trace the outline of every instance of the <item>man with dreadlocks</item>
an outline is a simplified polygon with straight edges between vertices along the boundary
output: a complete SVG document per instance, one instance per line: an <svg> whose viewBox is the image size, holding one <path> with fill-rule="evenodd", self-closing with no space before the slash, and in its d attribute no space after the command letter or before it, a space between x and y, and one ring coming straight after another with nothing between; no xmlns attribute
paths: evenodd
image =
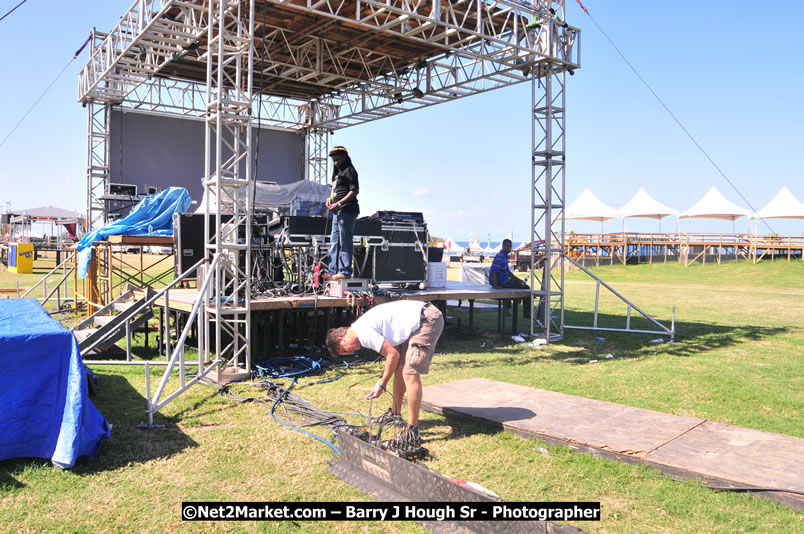
<svg viewBox="0 0 804 534"><path fill-rule="evenodd" d="M333 214L331 238L331 245L329 253L329 273L332 278L339 279L348 278L352 275L353 241L354 229L356 220L359 213L359 206L356 198L359 192L358 174L354 167L346 149L341 146L335 146L329 154L333 161L333 177L332 192L325 205Z"/></svg>
<svg viewBox="0 0 804 534"><path fill-rule="evenodd" d="M392 407L376 422L387 423L400 418L403 398L407 392L408 417L407 442L414 446L420 446L418 423L422 397L422 387L420 375L427 374L436 344L444 328L444 318L439 309L430 303L410 300L400 300L379 305L367 311L349 327L329 329L326 340L327 347L333 356L348 354L365 347L380 353L385 359L384 371L367 398L372 399L382 396L393 376L393 396Z"/></svg>

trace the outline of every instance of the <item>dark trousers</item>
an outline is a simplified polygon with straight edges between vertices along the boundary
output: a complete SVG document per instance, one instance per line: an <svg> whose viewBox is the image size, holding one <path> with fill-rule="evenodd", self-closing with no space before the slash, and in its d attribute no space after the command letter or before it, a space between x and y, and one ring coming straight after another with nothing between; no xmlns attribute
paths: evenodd
<svg viewBox="0 0 804 534"><path fill-rule="evenodd" d="M350 277L352 273L352 263L354 246L353 241L354 229L357 217L357 214L345 213L341 212L334 215L332 223L329 269L330 274L343 274Z"/></svg>
<svg viewBox="0 0 804 534"><path fill-rule="evenodd" d="M528 284L516 278L512 277L501 287L507 288L516 289L529 289ZM529 317L531 313L532 297L527 297L522 299L523 311L524 316ZM511 304L506 300L504 304L504 309L507 309Z"/></svg>

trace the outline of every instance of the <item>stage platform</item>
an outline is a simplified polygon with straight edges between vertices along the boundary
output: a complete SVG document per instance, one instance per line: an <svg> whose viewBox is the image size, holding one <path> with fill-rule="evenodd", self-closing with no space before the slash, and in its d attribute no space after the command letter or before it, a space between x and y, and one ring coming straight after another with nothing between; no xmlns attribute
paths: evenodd
<svg viewBox="0 0 804 534"><path fill-rule="evenodd" d="M305 343L322 344L324 335L330 327L349 324L349 315L360 306L364 311L368 303L358 299L308 295L290 295L278 297L257 297L251 299L252 323L255 330L253 352L259 354L291 347L289 343ZM510 333L515 334L520 331L518 308L519 299L528 297L530 291L519 289L493 289L491 285L448 281L445 288L417 289L386 288L394 295L374 297L374 305L400 299L408 299L432 302L445 312L448 301L468 302L468 330L473 333L475 326L475 300L496 300L497 318L497 331L502 332L508 330L507 318L502 311L501 302L506 299L513 299L513 313L510 319ZM172 320L172 328L182 328L199 294L197 289L177 289L170 290L167 304ZM158 332L164 332L165 299L160 298L154 304L158 311L159 321ZM537 297L545 293L534 290L533 295ZM163 341L158 348L161 352L164 348Z"/></svg>
<svg viewBox="0 0 804 534"><path fill-rule="evenodd" d="M469 301L470 328L474 328L474 300L491 300L520 299L528 296L529 291L520 289L493 289L491 285L448 281L445 288L419 289L386 288L398 296L391 297L383 296L374 298L375 305L401 298L431 302L462 301ZM256 297L251 299L251 311L255 312L285 310L285 311L301 311L314 309L347 308L354 304L354 300L349 298L307 295L290 295L279 297ZM174 289L170 292L169 305L171 311L190 312L198 296L197 289ZM516 331L517 313L512 316L512 326ZM154 304L164 308L164 301L160 300ZM543 291L533 291L534 296L544 295Z"/></svg>
<svg viewBox="0 0 804 534"><path fill-rule="evenodd" d="M572 447L581 451L629 463L645 463L677 477L697 478L712 486L736 488L758 488L754 493L799 509L804 509L804 495L780 491L762 491L771 489L804 492L804 439L713 422L698 418L680 416L479 378L424 387L422 408L430 412L482 420L518 434Z"/></svg>

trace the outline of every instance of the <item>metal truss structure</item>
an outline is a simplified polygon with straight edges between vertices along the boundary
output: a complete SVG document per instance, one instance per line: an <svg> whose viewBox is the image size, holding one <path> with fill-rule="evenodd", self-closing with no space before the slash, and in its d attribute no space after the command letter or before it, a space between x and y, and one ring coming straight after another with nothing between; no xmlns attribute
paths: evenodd
<svg viewBox="0 0 804 534"><path fill-rule="evenodd" d="M254 184L251 178L252 166L251 147L252 141L253 35L254 1L209 0L208 52L206 84L205 172L206 204L205 215L206 257L221 256L212 273L214 284L212 294L200 295L207 304L203 309L203 321L207 324L214 320L215 328L205 330L206 337L199 352L209 353L213 341L217 358L223 362L223 371L250 376L251 366L249 343L251 324L250 296L252 191ZM210 330L214 332L214 341L209 338Z"/></svg>
<svg viewBox="0 0 804 534"><path fill-rule="evenodd" d="M540 287L538 313L531 313L531 336L534 332L536 320L542 324L546 340L560 339L563 335L564 315L564 263L563 259L565 222L563 216L565 193L565 91L566 75L563 70L554 68L549 62L543 65L544 74L540 77L534 77L532 81L533 144L532 161L531 277L535 287ZM542 266L538 265L537 256L541 256Z"/></svg>
<svg viewBox="0 0 804 534"><path fill-rule="evenodd" d="M101 198L104 194L110 177L109 146L110 136L111 107L108 103L91 101L87 104L88 114L88 137L87 180L86 227L87 231L100 227L106 222L108 215L105 202Z"/></svg>
<svg viewBox="0 0 804 534"><path fill-rule="evenodd" d="M250 244L251 130L254 126L298 131L306 134L306 179L322 183L328 182L328 134L338 129L528 81L533 84L532 211L533 242L543 241L546 254L540 279L547 303L542 319L549 339L562 328L550 319L556 311L563 317L563 266L553 273L553 250L563 250L563 230L554 229L564 207L564 76L580 67L580 31L565 22L564 1L536 0L265 0L136 0L109 34L100 34L79 77L79 100L90 108L88 190L88 213L93 224L103 218L98 194L109 179L108 146L109 105L146 113L193 118L206 122L205 163L208 213L217 214L214 236L207 244L209 258L219 257L204 307L204 321L213 321L200 348L210 362L210 355L249 370L250 295L245 274L250 272ZM229 209L233 216L228 223L220 215Z"/></svg>
<svg viewBox="0 0 804 534"><path fill-rule="evenodd" d="M306 163L306 179L316 183L325 184L329 182L328 169L328 131L320 129L311 129L307 132L305 151L307 160Z"/></svg>

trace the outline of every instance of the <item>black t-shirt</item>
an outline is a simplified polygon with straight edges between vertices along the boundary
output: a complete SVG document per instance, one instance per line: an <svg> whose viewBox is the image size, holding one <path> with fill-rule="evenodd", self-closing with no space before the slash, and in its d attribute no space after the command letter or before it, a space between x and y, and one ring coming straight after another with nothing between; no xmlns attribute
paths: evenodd
<svg viewBox="0 0 804 534"><path fill-rule="evenodd" d="M344 198L349 191L354 190L357 195L359 191L358 174L356 170L352 165L348 165L345 169L339 171L335 178L332 189L333 191L333 202L337 202ZM338 211L357 215L360 211L358 202L356 196L345 203Z"/></svg>

